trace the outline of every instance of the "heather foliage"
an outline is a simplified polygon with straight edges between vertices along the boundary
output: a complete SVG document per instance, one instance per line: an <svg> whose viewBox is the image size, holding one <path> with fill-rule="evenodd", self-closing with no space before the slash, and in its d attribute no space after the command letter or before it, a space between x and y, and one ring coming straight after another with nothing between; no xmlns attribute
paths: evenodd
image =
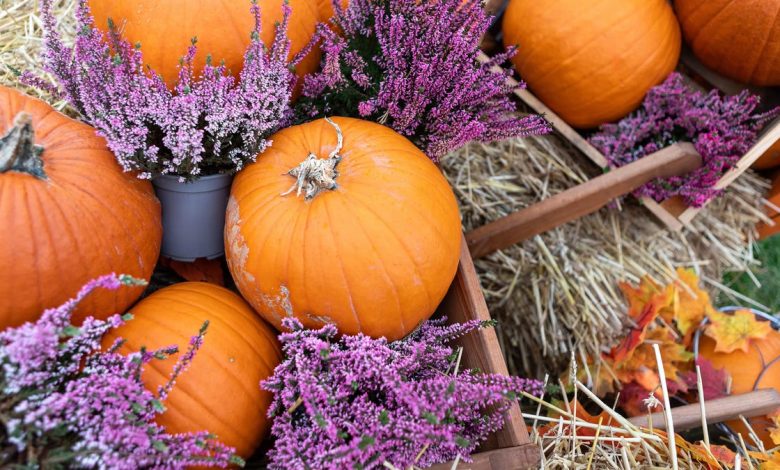
<svg viewBox="0 0 780 470"><path fill-rule="evenodd" d="M186 434L168 434L154 419L165 410L163 402L179 374L185 370L202 344L207 325L191 340L188 351L178 360L168 384L160 388L157 395L146 390L140 378L143 367L153 360L163 360L178 352L175 346L153 351L142 350L128 356L117 354L118 342L109 351L101 351L101 339L106 332L121 325L132 317L115 315L104 322L88 317L79 328L70 325L70 317L79 302L95 289L102 288L114 290L123 285L139 284L138 280L125 276L108 275L88 283L75 297L59 307L46 310L38 321L0 332L0 414L3 418L0 427L0 468L104 468L108 469L167 468L173 469L196 465L225 467L231 462L241 464L241 460L233 456L233 450L217 442L205 432Z"/></svg>
<svg viewBox="0 0 780 470"><path fill-rule="evenodd" d="M297 109L300 120L331 115L358 117L385 124L410 139L434 161L472 140L489 141L549 132L548 122L538 116L519 116L510 97L513 87L505 82L510 70L493 71L493 67L503 62L515 52L510 50L481 65L478 59L480 40L491 23L479 0L437 0L429 1L407 0L351 0L346 9L336 0L332 2L336 13L332 22L340 32L322 29L322 71L306 77L303 94Z"/></svg>
<svg viewBox="0 0 780 470"><path fill-rule="evenodd" d="M57 29L57 21L52 12L52 0L42 0L42 15L44 23L44 67L57 81L56 89L107 141L125 171L138 170L142 179L165 174L178 175L181 180L191 180L205 174L236 172L271 144L267 137L284 125L291 115L290 100L295 80L291 67L309 51L308 47L288 64L290 42L286 36L290 9L286 4L284 21L276 27L276 40L267 49L260 38L260 9L255 3L247 14L255 14L256 24L240 75L234 76L222 65L207 64L197 77L192 63L197 51L195 39L182 60L177 85L170 90L158 74L144 66L141 45L132 45L121 38L115 25L111 23L106 34L94 25L86 0L78 0L76 15L78 34L72 47L65 44ZM27 76L28 82L47 87L42 80Z"/></svg>
<svg viewBox="0 0 780 470"><path fill-rule="evenodd" d="M717 182L754 144L761 129L767 121L780 114L780 108L760 115L756 113L760 99L746 91L734 96L721 97L715 89L709 93L694 90L687 86L679 73L673 73L663 84L650 90L640 109L617 123L604 125L599 132L590 138L590 142L608 158L612 167L619 167L680 141L691 141L703 158L703 167L686 175L654 180L635 191L637 197L648 196L659 202L674 196L681 196L689 206L700 207L717 195L718 191L714 187Z"/></svg>
<svg viewBox="0 0 780 470"><path fill-rule="evenodd" d="M519 391L540 394L541 382L459 369L461 351L448 345L450 341L485 325L478 320L445 327L441 321L428 321L406 339L390 343L362 335L338 337L336 327L328 325L319 330L305 330L297 320L288 317L283 323L291 332L280 335L286 359L261 386L275 394L269 413L274 419L272 431L276 446L269 452L270 468L317 468L326 469L391 467L406 468L412 465L423 467L461 457L466 460L481 441L503 425L505 413Z"/></svg>

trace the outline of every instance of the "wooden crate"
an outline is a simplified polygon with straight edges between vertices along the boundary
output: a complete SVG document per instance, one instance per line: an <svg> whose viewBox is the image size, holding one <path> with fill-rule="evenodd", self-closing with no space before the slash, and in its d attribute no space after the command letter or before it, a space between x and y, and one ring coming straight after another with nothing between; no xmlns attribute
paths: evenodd
<svg viewBox="0 0 780 470"><path fill-rule="evenodd" d="M583 135L568 124L540 100L529 89L515 91L516 97L535 112L543 114L557 132L581 151L594 163L604 169L608 169L608 160L602 153L589 143ZM659 203L645 196L640 202L669 229L677 231L687 226L702 209L687 206L681 198L675 197ZM715 189L724 189L743 173L776 142L780 139L780 117L764 129L755 145L746 153L732 169L722 176L716 185ZM695 60L691 54L685 53L679 69L688 77L699 83L705 81L712 87L718 88L727 93L733 93L743 89L737 85L708 70ZM755 90L766 100L773 102L780 102L774 90ZM482 55L481 60L488 60L488 56ZM517 80L509 79L510 83L517 84Z"/></svg>
<svg viewBox="0 0 780 470"><path fill-rule="evenodd" d="M532 468L537 468L540 460L540 450L535 444L531 443L521 413L519 405L515 403L511 408L503 429L491 436L480 448L480 452L472 456L473 463L459 463L457 469L488 470L510 470ZM438 314L446 316L451 323L460 323L475 319L485 321L491 319L470 253L464 238L461 248L460 260L456 276L448 293L439 308ZM478 369L483 372L507 375L508 371L504 357L501 351L495 329L488 328L470 333L460 340L460 344L463 348L462 362L465 367ZM453 464L442 464L430 468L437 470L449 470Z"/></svg>

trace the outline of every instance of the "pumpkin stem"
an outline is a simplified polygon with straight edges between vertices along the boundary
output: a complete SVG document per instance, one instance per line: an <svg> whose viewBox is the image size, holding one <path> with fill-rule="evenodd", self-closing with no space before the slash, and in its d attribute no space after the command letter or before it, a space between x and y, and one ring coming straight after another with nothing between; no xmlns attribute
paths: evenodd
<svg viewBox="0 0 780 470"><path fill-rule="evenodd" d="M303 162L291 170L286 174L296 178L296 182L292 185L290 189L282 194L283 197L295 191L297 197L305 190L305 200L310 200L315 197L323 190L333 190L337 188L336 178L338 177L338 172L336 168L342 157L339 153L343 146L343 135L339 126L333 121L327 117L324 119L335 128L337 135L337 143L336 147L329 155L327 159L319 159L315 154L310 153Z"/></svg>
<svg viewBox="0 0 780 470"><path fill-rule="evenodd" d="M46 179L46 175L43 170L43 162L40 158L44 150L42 146L36 145L31 115L25 112L21 112L16 116L12 127L4 136L0 137L0 173L12 171L27 173L40 179Z"/></svg>

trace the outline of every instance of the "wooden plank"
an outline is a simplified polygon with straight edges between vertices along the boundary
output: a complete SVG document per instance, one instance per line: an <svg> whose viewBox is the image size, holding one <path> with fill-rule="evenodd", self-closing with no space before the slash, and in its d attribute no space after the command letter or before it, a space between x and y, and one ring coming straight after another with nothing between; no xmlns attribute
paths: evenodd
<svg viewBox="0 0 780 470"><path fill-rule="evenodd" d="M742 394L734 395L707 401L705 405L705 413L708 424L712 424L737 419L741 415L747 418L765 415L780 408L780 393L774 389L764 389ZM701 427L701 406L697 403L671 409L675 431L681 431ZM665 422L663 413L659 412L651 414L653 426L660 429L665 429ZM650 418L646 415L632 418L628 421L640 426L648 427Z"/></svg>
<svg viewBox="0 0 780 470"><path fill-rule="evenodd" d="M525 445L483 452L472 456L473 462L468 463L464 462L460 462L457 467L458 470L522 470L538 468L538 463L540 460L540 451L539 447L533 444L525 444ZM439 464L428 468L431 470L449 470L453 467L451 462L446 464Z"/></svg>
<svg viewBox="0 0 780 470"><path fill-rule="evenodd" d="M474 319L487 321L491 319L473 262L464 239L462 243L460 259L457 273L452 285L440 308L448 317L451 322L463 322ZM465 368L477 368L486 373L508 375L508 371L495 330L489 327L472 333L459 340L464 349L462 362ZM493 436L492 441L487 444L487 448L499 448L514 447L530 442L519 406L515 403L510 409L504 428Z"/></svg>
<svg viewBox="0 0 780 470"><path fill-rule="evenodd" d="M701 158L691 143L678 143L555 195L547 199L478 228L468 233L466 237L472 256L478 258L532 237L563 224L594 212L603 207L617 197L627 194L654 179L680 175L693 171L701 166Z"/></svg>

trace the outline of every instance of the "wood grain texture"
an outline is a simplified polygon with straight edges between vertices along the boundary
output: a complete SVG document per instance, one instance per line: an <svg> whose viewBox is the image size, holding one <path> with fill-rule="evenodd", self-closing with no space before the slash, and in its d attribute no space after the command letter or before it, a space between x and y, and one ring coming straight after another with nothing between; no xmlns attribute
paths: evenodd
<svg viewBox="0 0 780 470"><path fill-rule="evenodd" d="M594 212L603 207L617 197L627 194L654 179L680 175L693 171L702 165L701 157L691 143L678 143L653 154L611 171L526 208L515 212L472 231L465 235L473 258L478 258L512 245Z"/></svg>
<svg viewBox="0 0 780 470"><path fill-rule="evenodd" d="M774 389L763 389L755 391L706 401L705 410L707 423L712 424L737 419L741 415L747 418L766 415L780 407L780 393ZM698 403L671 409L675 432L701 427L702 423L700 405ZM650 415L654 428L666 429L663 413L659 412ZM631 418L629 421L637 425L645 427L649 425L649 419L647 415Z"/></svg>

